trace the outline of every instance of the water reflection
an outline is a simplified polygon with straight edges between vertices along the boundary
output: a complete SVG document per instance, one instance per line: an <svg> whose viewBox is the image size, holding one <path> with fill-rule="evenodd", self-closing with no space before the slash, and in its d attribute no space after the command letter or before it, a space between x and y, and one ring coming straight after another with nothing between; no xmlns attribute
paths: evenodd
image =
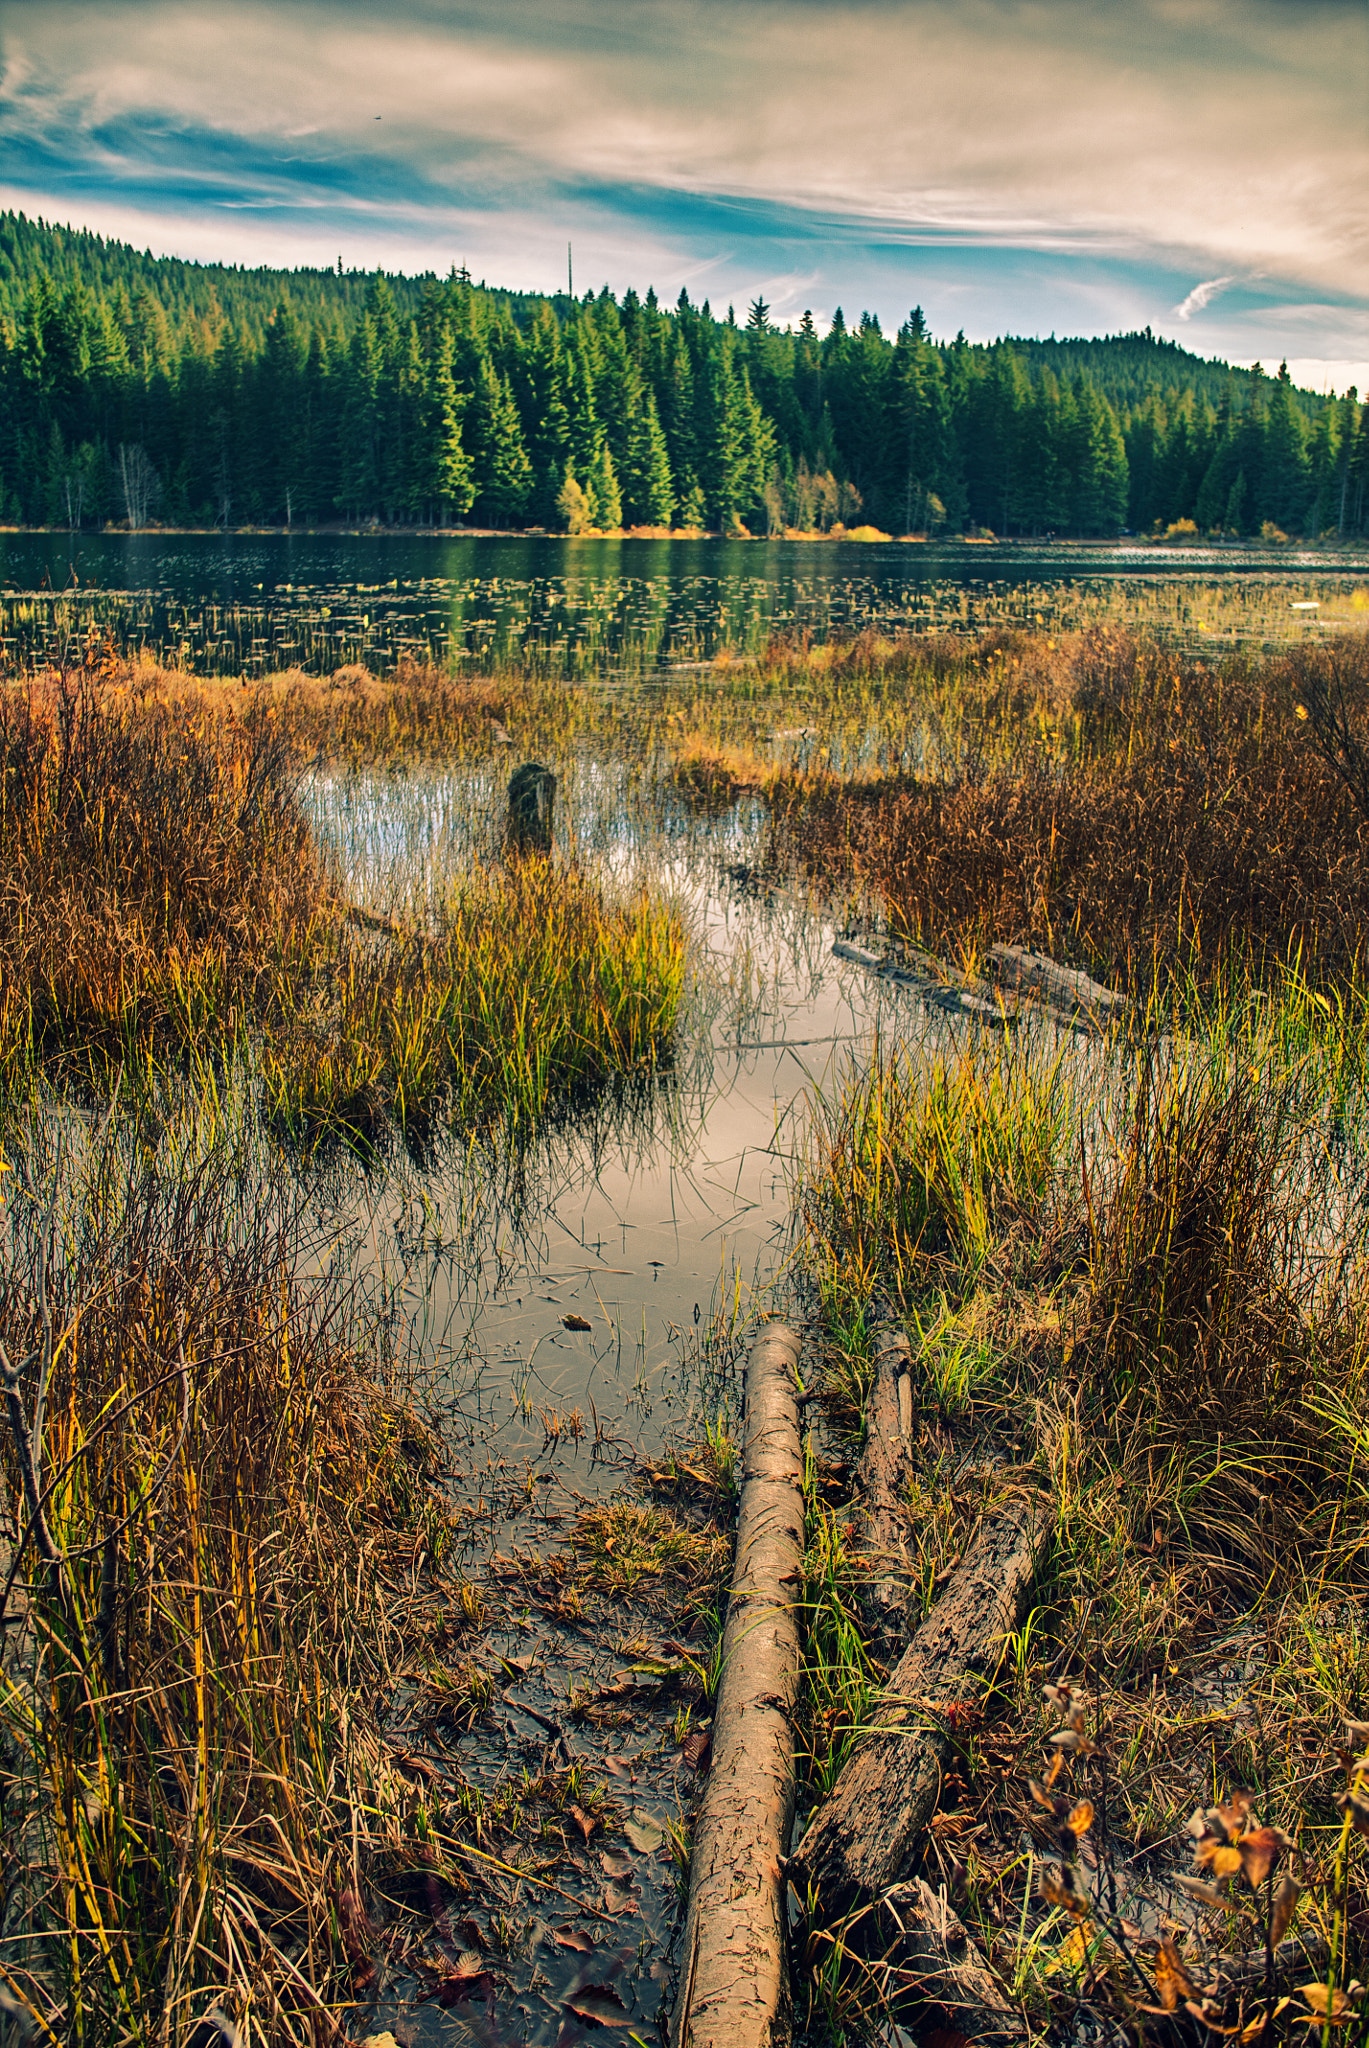
<svg viewBox="0 0 1369 2048"><path fill-rule="evenodd" d="M711 659L722 649L754 650L774 634L971 626L1014 616L1066 629L1096 611L1100 593L1147 603L1177 631L1198 627L1189 599L1213 584L1240 585L1255 604L1271 597L1283 631L1315 629L1315 620L1289 616L1290 601L1326 602L1365 576L1369 553L1235 547L1062 546L631 539L571 540L549 536L369 534L30 534L0 535L1 637L12 654L51 653L69 636L96 626L124 650L140 646L209 670L258 672L294 664L325 671L356 661L383 668L406 656L462 663L528 653L567 673Z"/></svg>

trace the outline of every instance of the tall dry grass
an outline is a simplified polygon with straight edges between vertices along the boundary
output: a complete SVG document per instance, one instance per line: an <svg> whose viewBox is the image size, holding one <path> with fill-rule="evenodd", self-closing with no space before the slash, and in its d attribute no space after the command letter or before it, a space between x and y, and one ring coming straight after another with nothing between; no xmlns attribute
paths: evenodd
<svg viewBox="0 0 1369 2048"><path fill-rule="evenodd" d="M775 855L826 881L850 880L873 891L900 937L968 952L992 941L1030 943L1143 990L1181 970L1208 978L1230 959L1296 956L1325 973L1354 969L1369 908L1369 821L1318 705L1334 701L1344 712L1351 747L1369 747L1369 635L1360 633L1265 661L1236 661L1222 670L1121 634L1095 635L1059 652L1058 667L1042 671L1045 649L1009 651L979 687L951 764L925 777L848 778L820 770L771 779Z"/></svg>
<svg viewBox="0 0 1369 2048"><path fill-rule="evenodd" d="M365 1355L366 1330L328 1283L301 1284L298 1232L275 1210L247 1211L225 1166L169 1184L109 1139L76 1171L15 1166L4 1223L0 1342L8 1405L0 1456L5 1502L8 1630L0 1689L8 1885L0 1984L30 2030L48 2041L184 2041L215 2007L249 2039L283 2043L332 2038L336 2010L375 1976L360 1935L368 1870L404 1839L406 1794L386 1765L377 1719L408 1630L428 1624L418 1567L442 1556L447 1525L427 1430Z"/></svg>

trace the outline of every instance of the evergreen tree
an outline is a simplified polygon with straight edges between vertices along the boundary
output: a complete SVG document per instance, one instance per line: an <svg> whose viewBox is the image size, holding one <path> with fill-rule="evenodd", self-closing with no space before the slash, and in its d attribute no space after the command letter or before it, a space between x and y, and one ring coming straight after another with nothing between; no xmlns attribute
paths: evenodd
<svg viewBox="0 0 1369 2048"><path fill-rule="evenodd" d="M440 507L441 524L463 519L474 503L475 491L471 461L462 440L462 420L466 405L457 390L453 369L453 342L450 330L443 326L438 337L432 385L432 489Z"/></svg>
<svg viewBox="0 0 1369 2048"><path fill-rule="evenodd" d="M669 526L674 521L675 495L666 437L659 420L654 398L646 392L632 425L623 479L624 515L631 524Z"/></svg>
<svg viewBox="0 0 1369 2048"><path fill-rule="evenodd" d="M475 498L473 502L479 520L498 527L513 524L526 510L534 484L532 467L524 441L520 419L507 378L500 375L487 355L478 372L472 410Z"/></svg>
<svg viewBox="0 0 1369 2048"><path fill-rule="evenodd" d="M609 448L606 441L601 447L589 479L588 494L593 507L594 523L600 529L613 531L622 525L622 502L617 478Z"/></svg>

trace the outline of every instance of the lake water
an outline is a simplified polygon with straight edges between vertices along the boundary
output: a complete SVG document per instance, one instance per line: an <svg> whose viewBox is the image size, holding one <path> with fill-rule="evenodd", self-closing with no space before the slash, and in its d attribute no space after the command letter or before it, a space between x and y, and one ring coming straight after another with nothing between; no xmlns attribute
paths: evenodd
<svg viewBox="0 0 1369 2048"><path fill-rule="evenodd" d="M11 654L45 652L94 623L122 648L145 645L159 654L234 673L297 664L320 671L358 660L382 668L402 656L464 660L533 652L555 666L641 668L759 646L775 634L965 628L1017 619L1062 629L1139 609L1160 631L1195 632L1215 590L1227 594L1238 635L1278 638L1365 583L1369 552L1275 547L955 543L580 539L539 536L375 534L0 533L0 639Z"/></svg>

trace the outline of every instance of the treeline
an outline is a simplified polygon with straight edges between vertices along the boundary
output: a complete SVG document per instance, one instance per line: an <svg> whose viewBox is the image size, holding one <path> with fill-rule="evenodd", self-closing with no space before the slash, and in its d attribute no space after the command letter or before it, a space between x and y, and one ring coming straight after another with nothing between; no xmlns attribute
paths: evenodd
<svg viewBox="0 0 1369 2048"><path fill-rule="evenodd" d="M411 281L318 271L279 273L171 263L9 215L0 220L0 389L0 518L27 524L302 524L327 521L567 527L684 526L769 533L871 523L884 530L1103 535L1184 525L1228 533L1353 534L1365 531L1369 408L1296 391L1288 378L1209 365L1146 333L1089 342L934 343L916 310L891 340L874 317L777 329L759 299L743 324L681 297L667 310L650 293L543 299L486 289L462 273Z"/></svg>

